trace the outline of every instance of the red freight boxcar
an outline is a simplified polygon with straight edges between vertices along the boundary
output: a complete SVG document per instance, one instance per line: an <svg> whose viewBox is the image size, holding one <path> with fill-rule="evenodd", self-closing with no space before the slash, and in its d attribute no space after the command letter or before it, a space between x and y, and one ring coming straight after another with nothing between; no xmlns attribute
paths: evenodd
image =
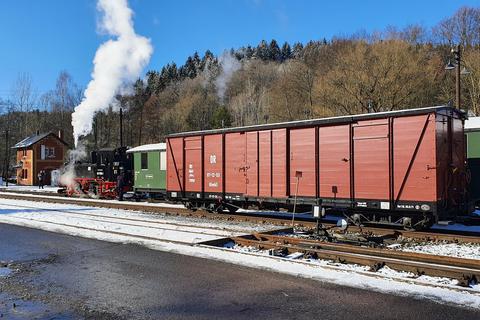
<svg viewBox="0 0 480 320"><path fill-rule="evenodd" d="M191 207L226 208L233 209L254 204L266 208L290 207L295 200L300 205L320 205L328 209L342 210L358 220L365 219L378 222L392 222L428 224L449 217L465 209L466 187L466 175L463 127L464 114L451 107L426 108L368 114L234 128L174 134L167 137L167 193L169 198L185 202Z"/></svg>

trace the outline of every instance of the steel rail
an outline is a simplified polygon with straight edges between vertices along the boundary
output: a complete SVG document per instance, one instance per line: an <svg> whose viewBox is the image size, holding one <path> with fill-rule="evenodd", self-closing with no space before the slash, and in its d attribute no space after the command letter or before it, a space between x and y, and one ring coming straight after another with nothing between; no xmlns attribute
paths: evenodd
<svg viewBox="0 0 480 320"><path fill-rule="evenodd" d="M325 249L370 255L372 254L379 256L391 258L406 259L413 261L442 264L446 262L448 265L476 269L480 269L480 260L435 255L431 254L426 254L411 252L400 251L389 249L382 249L350 245L337 243L323 242L309 239L295 238L287 236L281 236L273 234L261 233L254 233L253 237L260 241L269 241L289 245L301 246Z"/></svg>
<svg viewBox="0 0 480 320"><path fill-rule="evenodd" d="M442 258L437 256L424 254L388 251L389 250L355 247L349 246L347 251L345 245L330 244L307 242L301 240L297 241L278 236L257 234L256 236L250 236L232 237L230 240L242 246L251 246L261 249L274 249L283 251L289 254L297 252L320 259L324 259L344 263L358 264L368 266L374 271L381 269L385 265L397 271L405 271L413 273L416 275L425 275L450 278L458 280L460 285L467 286L471 283L476 283L480 278L480 260L465 261L466 259L447 257Z"/></svg>

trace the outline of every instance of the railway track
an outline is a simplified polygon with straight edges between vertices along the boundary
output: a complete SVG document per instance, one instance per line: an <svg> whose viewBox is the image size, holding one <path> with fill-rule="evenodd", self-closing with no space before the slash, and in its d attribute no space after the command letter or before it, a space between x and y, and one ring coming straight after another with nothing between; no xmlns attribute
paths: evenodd
<svg viewBox="0 0 480 320"><path fill-rule="evenodd" d="M243 230L220 227L198 226L190 224L167 221L158 217L125 217L117 216L113 213L102 214L93 212L85 212L73 209L58 209L45 206L37 206L18 204L0 204L1 207L29 209L36 212L47 211L55 214L46 217L38 216L34 217L16 216L11 218L19 224L35 222L47 225L51 228L60 227L74 228L77 232L90 231L105 234L128 237L138 240L147 240L186 245L200 244L210 246L223 247L225 243L232 241L236 244L243 246L251 246L261 249L270 249L285 255L300 253L302 257L330 260L337 262L369 266L371 271L376 271L386 266L395 270L411 272L415 275L424 275L457 279L460 285L467 286L480 280L480 260L457 258L366 247L356 246L346 244L322 242L316 240L297 238L273 233L259 232L247 235L252 230ZM203 212L191 212L181 208L173 207L169 208L142 204L111 202L64 198L47 197L43 196L20 195L0 193L0 198L70 204L99 207L134 210L212 218L212 216L226 220L233 219L242 221L273 222L277 220L262 217L240 216L224 214L210 214ZM175 232L176 235L181 234L187 237L180 240L172 236L168 236L168 232ZM81 222L73 223L67 219L71 217L80 218ZM125 232L121 227L135 227L134 231ZM64 220L57 219L55 213L61 214ZM195 240L201 238L210 237L211 240ZM92 222L97 226L92 228Z"/></svg>
<svg viewBox="0 0 480 320"><path fill-rule="evenodd" d="M458 280L459 285L467 287L472 284L477 284L480 279L480 260L449 257L374 248L370 248L334 243L328 243L312 240L295 238L266 233L255 233L255 234L205 242L204 244L214 246L225 246L229 241L241 246L254 247L260 250L273 250L271 254L284 256L293 254L297 254L297 258L322 259L337 262L369 266L371 271L377 271L386 266L398 271L410 272L417 276L425 275L437 277L445 277Z"/></svg>
<svg viewBox="0 0 480 320"><path fill-rule="evenodd" d="M152 217L152 219L141 219L125 217L120 217L109 214L102 214L88 213L72 210L39 207L16 204L9 204L1 203L0 208L10 208L14 210L21 209L31 210L35 212L35 216L15 215L8 215L7 221L11 223L30 226L32 223L36 225L40 224L49 226L50 228L63 227L73 228L77 231L92 231L119 236L132 237L137 239L157 241L180 244L194 244L202 238L222 238L234 235L238 236L251 232L251 229L233 228L226 228L222 226L215 227L206 225L197 226L190 223L178 223ZM3 217L0 217L0 222L5 221ZM48 213L48 215L42 215L42 213Z"/></svg>
<svg viewBox="0 0 480 320"><path fill-rule="evenodd" d="M30 194L26 193L7 192L1 191L0 198L68 204L117 209L139 211L153 213L159 213L169 215L177 215L230 221L251 222L259 224L265 224L267 223L282 226L291 226L291 217L275 217L269 213L260 213L238 212L234 214L224 213L211 213L204 211L192 211L183 207L170 205L146 203L109 201L84 198L71 198L59 196ZM410 231L376 227L364 227L350 226L348 231L385 236L392 235L418 241L441 241L461 243L480 243L480 233L448 230ZM316 222L309 220L298 218L295 221L295 225L310 228L316 228ZM328 227L334 227L335 223L326 221L321 223Z"/></svg>

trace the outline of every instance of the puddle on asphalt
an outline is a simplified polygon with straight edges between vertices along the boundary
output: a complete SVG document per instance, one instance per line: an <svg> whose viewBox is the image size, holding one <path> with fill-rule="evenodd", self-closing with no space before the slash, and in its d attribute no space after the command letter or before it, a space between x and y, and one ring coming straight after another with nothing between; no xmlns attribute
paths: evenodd
<svg viewBox="0 0 480 320"><path fill-rule="evenodd" d="M4 277L9 275L12 271L10 268L6 267L0 267L0 277Z"/></svg>
<svg viewBox="0 0 480 320"><path fill-rule="evenodd" d="M41 302L29 301L18 299L5 293L0 293L0 318L3 319L21 320L28 319L47 319L66 320L75 319L75 317L71 315L59 313L51 310L51 308Z"/></svg>

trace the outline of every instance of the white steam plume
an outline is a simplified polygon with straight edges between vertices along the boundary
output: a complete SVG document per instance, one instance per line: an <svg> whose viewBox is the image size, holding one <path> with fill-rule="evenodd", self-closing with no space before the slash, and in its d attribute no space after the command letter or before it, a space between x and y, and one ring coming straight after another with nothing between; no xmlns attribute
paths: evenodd
<svg viewBox="0 0 480 320"><path fill-rule="evenodd" d="M67 165L62 168L60 179L60 184L69 188L74 188L76 175L75 170L75 163L80 160L84 159L86 156L86 152L85 147L83 143L79 143L75 149L69 151L67 156L68 160Z"/></svg>
<svg viewBox="0 0 480 320"><path fill-rule="evenodd" d="M227 86L233 75L241 67L241 63L228 51L224 51L222 55L219 58L219 64L221 68L220 73L217 77L215 81L215 85L217 90L217 94L219 98L223 101L224 99L225 93Z"/></svg>
<svg viewBox="0 0 480 320"><path fill-rule="evenodd" d="M107 41L98 48L94 60L94 69L92 73L92 79L88 85L81 103L76 107L72 116L72 121L75 144L76 147L79 137L91 132L93 118L96 112L105 110L125 84L138 78L141 72L148 62L153 50L149 39L136 34L133 25L132 16L133 12L128 6L127 0L98 0L97 8L102 14L99 28L115 38Z"/></svg>

